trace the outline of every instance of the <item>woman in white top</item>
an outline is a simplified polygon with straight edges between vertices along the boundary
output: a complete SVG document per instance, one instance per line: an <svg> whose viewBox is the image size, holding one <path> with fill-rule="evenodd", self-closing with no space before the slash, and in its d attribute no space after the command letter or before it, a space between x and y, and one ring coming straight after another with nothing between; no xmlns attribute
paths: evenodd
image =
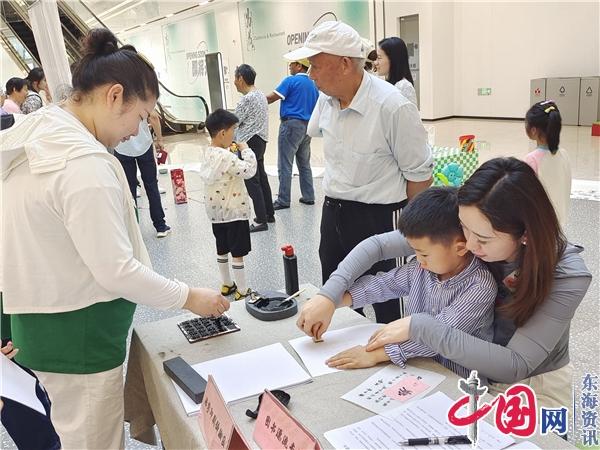
<svg viewBox="0 0 600 450"><path fill-rule="evenodd" d="M552 100L535 103L528 111L526 115L526 133L529 138L536 141L536 149L525 156L525 161L533 168L545 189L553 205L562 228L566 226L569 210L572 177L570 163L567 153L564 149L559 148L559 142L562 119L556 104Z"/></svg>
<svg viewBox="0 0 600 450"><path fill-rule="evenodd" d="M219 315L229 308L228 301L215 291L188 287L184 282L168 279L154 272L136 220L134 203L121 163L106 150L137 134L140 121L145 121L155 107L159 91L158 80L152 67L140 54L118 48L116 37L108 29L94 29L85 37L81 59L73 71L73 94L61 105L54 104L28 115L0 135L1 146L3 218L0 243L0 287L5 314L10 314L10 331L2 327L2 334L10 336L19 352L15 361L35 371L52 401L52 420L64 448L123 448L123 364L127 349L127 337L137 303L164 309L184 308L203 316Z"/></svg>
<svg viewBox="0 0 600 450"><path fill-rule="evenodd" d="M417 98L412 75L410 71L409 64L407 47L403 40L398 37L389 37L380 41L377 51L377 58L375 65L377 75L384 77L389 82L397 87L402 94L412 103L417 107Z"/></svg>

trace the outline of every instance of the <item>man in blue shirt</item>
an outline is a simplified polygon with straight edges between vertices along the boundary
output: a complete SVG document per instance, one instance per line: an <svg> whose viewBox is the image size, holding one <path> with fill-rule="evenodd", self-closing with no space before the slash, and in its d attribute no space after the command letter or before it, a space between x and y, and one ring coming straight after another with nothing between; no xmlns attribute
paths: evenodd
<svg viewBox="0 0 600 450"><path fill-rule="evenodd" d="M313 205L315 200L310 159L310 145L311 139L306 133L309 120L319 95L317 87L307 74L309 63L307 59L291 62L289 66L290 75L285 78L274 91L267 96L268 104L281 100L280 113L281 120L278 141L278 164L279 186L278 196L273 205L274 210L290 208L292 168L295 155L299 172L301 195L300 202L309 205Z"/></svg>

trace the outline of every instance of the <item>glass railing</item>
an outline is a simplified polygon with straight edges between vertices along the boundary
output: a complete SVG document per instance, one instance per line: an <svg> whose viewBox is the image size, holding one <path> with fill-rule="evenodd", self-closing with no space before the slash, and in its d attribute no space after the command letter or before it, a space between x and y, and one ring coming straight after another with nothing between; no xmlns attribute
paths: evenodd
<svg viewBox="0 0 600 450"><path fill-rule="evenodd" d="M203 97L192 95L179 95L171 91L161 84L160 87L159 109L164 113L165 119L171 122L176 123L196 124L204 123L208 114L208 106Z"/></svg>
<svg viewBox="0 0 600 450"><path fill-rule="evenodd" d="M108 28L118 35L120 33L132 27L150 22L182 11L190 8L199 6L199 2L194 4L193 2L172 0L167 1L161 0L120 0L108 2L104 1L79 0L68 3L69 5L78 3L77 10L74 5L71 7L79 14L82 9L86 9L88 14L81 14L80 16L90 28L96 27L99 20Z"/></svg>
<svg viewBox="0 0 600 450"><path fill-rule="evenodd" d="M12 47L11 51L15 53L18 58L19 58L31 69L36 66L35 60L31 54L28 50L22 43L19 38L15 35L2 19L0 19L0 33L2 33L5 43L11 47Z"/></svg>
<svg viewBox="0 0 600 450"><path fill-rule="evenodd" d="M183 125L184 124L199 125L204 123L208 114L208 105L203 97L196 95L180 95L170 90L160 82L160 95L158 107L165 121L175 124ZM116 11L124 11L117 7L120 3L106 9L107 2L95 3L88 0L67 1L68 8L83 22L91 28L100 27L106 27L115 32L119 29L115 21L110 19L117 16ZM174 2L169 6L164 6L170 2L148 1L144 8L135 10L138 19L142 10L146 16L167 13L174 8L179 10L183 7L180 2ZM128 0L122 1L122 7L135 3ZM128 26L133 26L131 21Z"/></svg>
<svg viewBox="0 0 600 450"><path fill-rule="evenodd" d="M94 3L90 2L85 2L78 0L76 1L68 1L66 2L68 6L80 19L82 21L90 28L105 27L98 19L90 7ZM86 4L90 3L90 5Z"/></svg>

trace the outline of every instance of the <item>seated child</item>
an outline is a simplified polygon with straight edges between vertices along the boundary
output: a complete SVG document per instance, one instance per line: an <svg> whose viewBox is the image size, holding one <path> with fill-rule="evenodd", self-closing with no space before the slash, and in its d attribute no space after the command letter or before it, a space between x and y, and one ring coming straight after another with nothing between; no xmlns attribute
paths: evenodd
<svg viewBox="0 0 600 450"><path fill-rule="evenodd" d="M222 109L217 109L207 117L205 124L211 138L211 146L204 148L200 155L201 163L200 175L205 183L205 210L212 225L213 233L216 239L217 259L222 281L221 293L225 296L235 294L235 300L243 299L251 293L246 281L243 257L247 255L251 249L249 222L250 212L249 197L243 180L253 177L256 172L257 162L253 151L244 143L238 143L239 151L232 144L238 118L232 113ZM230 252L232 257L233 280L230 274L228 256Z"/></svg>
<svg viewBox="0 0 600 450"><path fill-rule="evenodd" d="M569 211L572 178L570 163L567 152L559 147L562 118L554 101L548 100L533 105L526 114L526 133L529 138L536 141L536 149L525 156L525 162L533 168L545 189L551 201L563 230L566 225Z"/></svg>
<svg viewBox="0 0 600 450"><path fill-rule="evenodd" d="M402 212L397 226L416 253L416 257L406 264L388 272L360 277L344 296L341 306L359 307L405 296L406 314L428 313L438 320L468 333L478 338L491 341L493 336L494 304L497 292L497 284L485 264L468 251L458 216L457 188L448 187L432 187L417 195ZM375 351L367 352L364 346L358 346L337 354L326 362L329 366L341 369L369 367L388 360L404 368L407 359L418 357L431 357L459 375L468 377L470 370L443 358L432 348L410 341L390 344Z"/></svg>

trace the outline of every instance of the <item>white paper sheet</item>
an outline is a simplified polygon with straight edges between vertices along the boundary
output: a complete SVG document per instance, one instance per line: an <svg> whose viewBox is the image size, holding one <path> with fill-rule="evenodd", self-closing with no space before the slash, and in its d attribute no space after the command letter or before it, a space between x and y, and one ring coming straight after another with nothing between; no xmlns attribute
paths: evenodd
<svg viewBox="0 0 600 450"><path fill-rule="evenodd" d="M410 438L416 438L440 436L467 435L467 427L455 427L447 422L447 412L454 402L445 393L437 392L430 396L416 401L405 407L398 408L384 416L378 415L347 426L326 432L324 435L334 448L343 449L371 449L400 448L413 449L416 447L401 447L399 443ZM503 434L486 422L479 421L479 439L478 448L493 450L499 450L507 447L515 442L511 437ZM435 450L470 449L471 445L436 445Z"/></svg>
<svg viewBox="0 0 600 450"><path fill-rule="evenodd" d="M378 414L384 414L401 406L410 404L415 401L428 395L445 379L445 376L437 373L407 365L404 369L395 365L389 365L373 375L355 388L342 396L341 398ZM422 382L429 386L426 390L413 396L410 400L404 402L391 398L385 394L385 390L394 385L403 378L410 376L420 378Z"/></svg>
<svg viewBox="0 0 600 450"><path fill-rule="evenodd" d="M23 370L5 355L0 353L0 368L1 374L0 391L0 395L29 407L39 412L46 416L46 412L36 393L36 379L32 376Z"/></svg>
<svg viewBox="0 0 600 450"><path fill-rule="evenodd" d="M301 359L310 374L314 377L339 371L340 370L328 367L325 363L327 359L342 351L358 345L366 345L369 339L375 331L383 326L380 324L366 324L338 330L328 331L323 336L323 342L315 343L311 337L306 336L290 340L289 342Z"/></svg>
<svg viewBox="0 0 600 450"><path fill-rule="evenodd" d="M280 389L312 381L310 376L284 347L280 342L271 345L245 352L196 364L192 366L204 379L208 380L208 374L212 375L226 403L240 400L260 394L266 389ZM202 406L195 403L173 382L179 396L188 415L198 414Z"/></svg>

